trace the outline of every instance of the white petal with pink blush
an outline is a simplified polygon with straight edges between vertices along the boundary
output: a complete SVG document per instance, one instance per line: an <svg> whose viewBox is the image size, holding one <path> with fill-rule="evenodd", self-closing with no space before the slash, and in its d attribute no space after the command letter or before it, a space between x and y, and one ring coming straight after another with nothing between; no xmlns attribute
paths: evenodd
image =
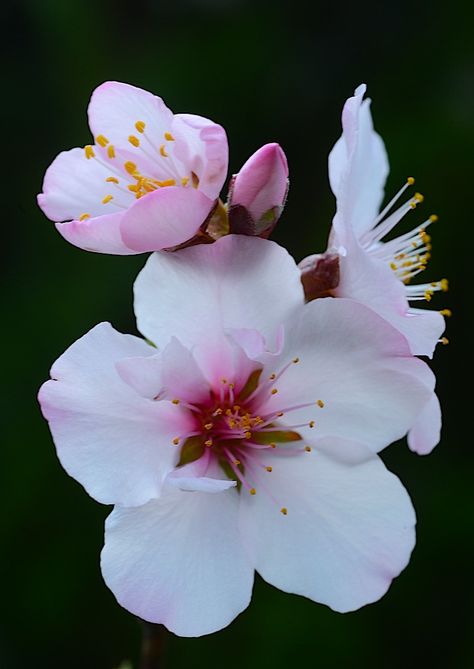
<svg viewBox="0 0 474 669"><path fill-rule="evenodd" d="M50 219L56 222L58 231L71 243L86 250L115 254L130 254L163 249L185 243L196 234L214 207L227 174L228 151L226 134L222 127L205 118L188 114L173 114L159 97L141 89L119 82L105 82L94 91L88 110L90 127L94 137L94 144L60 153L48 169L44 178L43 191L38 197L39 205Z"/></svg>
<svg viewBox="0 0 474 669"><path fill-rule="evenodd" d="M405 434L431 400L424 363L412 357L405 338L377 314L351 300L322 299L305 305L297 265L277 243L230 234L209 247L202 245L169 254L154 254L137 280L135 294L139 328L159 349L102 324L75 343L52 368L53 379L44 385L39 396L63 465L97 500L118 505L108 521L102 563L104 577L120 603L135 614L187 636L207 634L228 624L249 603L254 567L273 584L345 611L378 599L407 562L414 541L412 508L404 490L373 453ZM258 538L253 513L268 528ZM273 556L264 555L265 540L275 548ZM301 579L295 576L301 556ZM292 546L295 560L287 559Z"/></svg>

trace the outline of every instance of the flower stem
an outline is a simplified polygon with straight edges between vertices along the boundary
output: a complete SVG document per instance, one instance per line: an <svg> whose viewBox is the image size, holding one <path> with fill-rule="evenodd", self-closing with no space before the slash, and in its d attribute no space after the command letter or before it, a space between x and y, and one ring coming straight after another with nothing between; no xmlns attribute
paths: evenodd
<svg viewBox="0 0 474 669"><path fill-rule="evenodd" d="M167 632L164 626L151 623L141 620L143 635L142 640L141 659L139 669L163 669L164 665L164 660Z"/></svg>

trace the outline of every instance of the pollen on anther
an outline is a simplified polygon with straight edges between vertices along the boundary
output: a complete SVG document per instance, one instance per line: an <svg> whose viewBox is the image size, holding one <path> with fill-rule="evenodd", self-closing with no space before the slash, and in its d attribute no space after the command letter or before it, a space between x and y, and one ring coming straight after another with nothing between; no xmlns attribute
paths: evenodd
<svg viewBox="0 0 474 669"><path fill-rule="evenodd" d="M246 439L250 439L252 435L251 432L246 431L244 435Z"/></svg>
<svg viewBox="0 0 474 669"><path fill-rule="evenodd" d="M91 215L88 213L82 213L79 217L79 221L83 221L89 218L90 218Z"/></svg>
<svg viewBox="0 0 474 669"><path fill-rule="evenodd" d="M317 405L321 408L323 408L325 405L324 401L320 399L319 398L316 402Z"/></svg>
<svg viewBox="0 0 474 669"><path fill-rule="evenodd" d="M172 442L174 445L178 445L180 441L179 437L175 437L172 441Z"/></svg>
<svg viewBox="0 0 474 669"><path fill-rule="evenodd" d="M452 315L452 311L449 309L441 309L439 313L444 316L447 317L451 317Z"/></svg>
<svg viewBox="0 0 474 669"><path fill-rule="evenodd" d="M171 400L172 404L177 405L180 403L180 400L175 398Z"/></svg>
<svg viewBox="0 0 474 669"><path fill-rule="evenodd" d="M407 178L407 184L409 185L413 185L415 182L415 178L410 176L410 177Z"/></svg>
<svg viewBox="0 0 474 669"><path fill-rule="evenodd" d="M270 447L273 449L277 448L276 447L276 443L270 443Z"/></svg>
<svg viewBox="0 0 474 669"><path fill-rule="evenodd" d="M107 149L107 154L110 159L115 158L115 149L113 145L109 145Z"/></svg>
<svg viewBox="0 0 474 669"><path fill-rule="evenodd" d="M105 196L102 201L102 204L106 204L112 200L113 198L114 197L110 194L109 194Z"/></svg>
<svg viewBox="0 0 474 669"><path fill-rule="evenodd" d="M164 133L164 136L167 141L174 141L175 138L174 137L171 133L167 131L167 132Z"/></svg>
<svg viewBox="0 0 474 669"><path fill-rule="evenodd" d="M85 157L88 159L90 159L95 157L95 153L92 146L91 145L87 145L84 147Z"/></svg>
<svg viewBox="0 0 474 669"><path fill-rule="evenodd" d="M101 134L96 137L96 141L100 146L105 147L108 143L109 145L109 140L103 135Z"/></svg>
<svg viewBox="0 0 474 669"><path fill-rule="evenodd" d="M440 282L440 287L443 292L444 292L448 291L449 287L449 283L447 279L446 278L442 278Z"/></svg>
<svg viewBox="0 0 474 669"><path fill-rule="evenodd" d="M433 214L434 215L430 215L429 218L430 222L434 223L434 222L438 221L438 217L439 218L437 215Z"/></svg>
<svg viewBox="0 0 474 669"><path fill-rule="evenodd" d="M272 466L266 466L265 468L267 472L271 473L273 470Z"/></svg>
<svg viewBox="0 0 474 669"><path fill-rule="evenodd" d="M140 120L135 123L135 127L136 129L139 133L143 133L145 129L146 125L144 121L140 121Z"/></svg>
<svg viewBox="0 0 474 669"><path fill-rule="evenodd" d="M291 361L295 364L297 364L300 360L300 358L298 357L296 357Z"/></svg>
<svg viewBox="0 0 474 669"><path fill-rule="evenodd" d="M184 177L182 178L181 179L181 184L182 186L186 186L189 181L189 177Z"/></svg>
<svg viewBox="0 0 474 669"><path fill-rule="evenodd" d="M274 373L273 373L269 376L269 380L274 380L276 378L276 374Z"/></svg>
<svg viewBox="0 0 474 669"><path fill-rule="evenodd" d="M110 176L105 179L106 182L111 183L119 184L119 180L115 177L114 176Z"/></svg>
<svg viewBox="0 0 474 669"><path fill-rule="evenodd" d="M213 425L213 424L211 421L210 423L206 423L204 426L205 429L208 430L212 429Z"/></svg>
<svg viewBox="0 0 474 669"><path fill-rule="evenodd" d="M309 446L305 446L304 450L307 452L311 452L312 450L313 449Z"/></svg>
<svg viewBox="0 0 474 669"><path fill-rule="evenodd" d="M271 395L274 395L278 393L278 389L274 388L271 391Z"/></svg>
<svg viewBox="0 0 474 669"><path fill-rule="evenodd" d="M315 421L310 421L309 423L309 427L312 428L316 427L315 426Z"/></svg>
<svg viewBox="0 0 474 669"><path fill-rule="evenodd" d="M286 507L282 507L280 510L281 513L286 516L288 513L287 509Z"/></svg>
<svg viewBox="0 0 474 669"><path fill-rule="evenodd" d="M137 167L136 164L131 161L127 161L124 163L124 167L127 172L131 175L133 175L136 171Z"/></svg>
<svg viewBox="0 0 474 669"><path fill-rule="evenodd" d="M249 491L249 492L251 495L255 495L256 494L256 490L255 488L251 488Z"/></svg>
<svg viewBox="0 0 474 669"><path fill-rule="evenodd" d="M449 339L447 337L443 337L439 340L442 345L448 345L449 343Z"/></svg>
<svg viewBox="0 0 474 669"><path fill-rule="evenodd" d="M211 439L209 439L204 442L205 446L210 447L213 445L213 440Z"/></svg>
<svg viewBox="0 0 474 669"><path fill-rule="evenodd" d="M136 147L139 147L140 143L140 141L136 136L132 135L131 134L128 138L129 143Z"/></svg>
<svg viewBox="0 0 474 669"><path fill-rule="evenodd" d="M168 154L165 148L165 146L163 143L160 147L159 151L161 156L164 157L168 157Z"/></svg>

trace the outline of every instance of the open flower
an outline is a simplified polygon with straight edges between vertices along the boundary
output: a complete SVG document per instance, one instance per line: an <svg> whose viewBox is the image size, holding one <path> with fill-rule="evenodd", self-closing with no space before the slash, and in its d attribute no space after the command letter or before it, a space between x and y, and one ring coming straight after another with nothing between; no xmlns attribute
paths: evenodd
<svg viewBox="0 0 474 669"><path fill-rule="evenodd" d="M64 152L58 155L46 172L42 192L38 197L39 205L56 226L63 237L76 246L91 251L116 254L130 254L163 249L181 244L195 236L214 207L227 173L228 150L225 132L222 127L205 118L188 114L173 114L159 97L141 89L119 82L105 82L94 91L88 108L89 122L94 138L94 144Z"/></svg>
<svg viewBox="0 0 474 669"><path fill-rule="evenodd" d="M430 256L430 238L426 229L438 218L433 214L409 232L384 242L384 239L405 216L414 210L423 200L421 193L416 193L391 213L393 207L406 190L415 182L410 176L401 189L379 213L388 171L388 161L382 138L374 131L370 110L370 99L362 100L367 87L361 84L344 106L342 117L343 133L329 155L329 174L331 186L338 202L326 254L306 257L300 264L308 299L324 294L353 299L369 306L406 336L413 354L431 357L437 342L447 343L446 337L440 338L445 326L443 316L450 316L448 308L440 311L414 308L421 301L430 301L435 291L447 291L447 280L411 285L411 280L425 269ZM408 440L411 449L421 454L429 453L439 441L441 418L439 402L433 391L431 401L410 432ZM434 378L427 380L429 387L434 388Z"/></svg>
<svg viewBox="0 0 474 669"><path fill-rule="evenodd" d="M102 567L105 580L123 606L146 620L162 623L179 635L194 636L213 632L228 624L250 601L254 570L269 582L286 591L301 594L340 611L349 611L380 598L408 561L414 542L414 513L407 494L397 478L388 472L375 453L404 434L431 398L426 386L427 365L411 356L405 338L370 309L351 300L325 298L305 304L299 270L289 255L277 244L257 238L229 235L210 245L200 245L170 254L152 254L134 286L138 328L158 349L140 339L119 333L102 323L71 346L52 367L51 376L39 393L63 466L99 501L118 505L107 521Z"/></svg>

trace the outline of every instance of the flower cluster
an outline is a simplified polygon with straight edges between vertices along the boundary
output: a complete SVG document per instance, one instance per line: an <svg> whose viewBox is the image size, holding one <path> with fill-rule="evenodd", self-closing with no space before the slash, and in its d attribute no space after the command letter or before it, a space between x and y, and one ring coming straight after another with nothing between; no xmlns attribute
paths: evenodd
<svg viewBox="0 0 474 669"><path fill-rule="evenodd" d="M326 251L297 263L268 237L283 211L288 189L288 164L279 144L267 144L257 151L231 179L226 203L218 198L227 176L228 141L222 127L200 116L172 113L159 97L128 85L110 82L95 90L88 111L95 143L60 154L47 171L39 204L66 240L88 251L119 254L152 252L134 285L136 323L144 339L120 333L102 322L70 346L54 364L39 397L63 466L98 502L115 505L106 523L101 563L103 577L121 605L147 621L162 623L178 635L195 636L211 633L229 624L249 603L255 571L275 587L313 599L343 613L379 599L408 562L415 542L415 514L406 490L376 454L407 434L410 449L426 454L439 442L440 412L432 371L418 356L431 356L442 334L448 310L417 309L411 304L446 289L446 280L412 286L411 279L423 270L429 257L431 216L410 232L385 240L396 224L423 200L417 193L396 209L394 204L413 182L412 177L379 214L388 167L384 144L373 128L364 86L359 87L343 108L343 133L329 156L330 183L338 204Z"/></svg>

